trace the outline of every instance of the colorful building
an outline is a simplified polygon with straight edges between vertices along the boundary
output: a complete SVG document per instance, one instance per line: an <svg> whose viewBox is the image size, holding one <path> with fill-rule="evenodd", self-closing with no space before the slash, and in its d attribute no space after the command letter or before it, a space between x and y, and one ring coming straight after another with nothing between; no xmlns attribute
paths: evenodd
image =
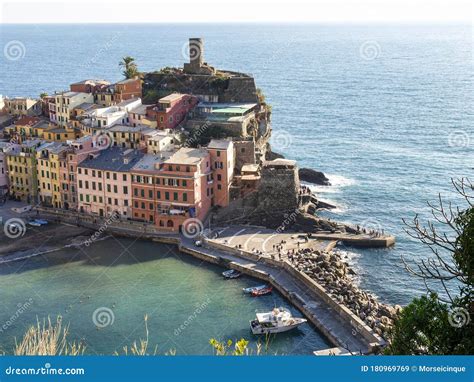
<svg viewBox="0 0 474 382"><path fill-rule="evenodd" d="M10 189L10 195L15 198L30 203L38 202L38 183L37 176L36 149L43 143L38 139L34 139L32 140L27 140L20 145L16 144L11 144L5 154L8 168L9 185Z"/></svg>
<svg viewBox="0 0 474 382"><path fill-rule="evenodd" d="M61 195L60 172L60 160L66 156L69 147L59 142L49 142L41 145L36 150L37 173L38 183L38 191L40 203L46 206L57 208L63 208Z"/></svg>
<svg viewBox="0 0 474 382"><path fill-rule="evenodd" d="M112 147L90 155L78 165L77 172L78 208L80 212L88 213L99 216L109 216L117 212L123 219L132 218L131 197L131 175L130 171L143 155L141 152L131 149L125 150L116 147Z"/></svg>
<svg viewBox="0 0 474 382"><path fill-rule="evenodd" d="M80 163L89 157L89 155L97 153L102 149L95 145L95 141L92 136L84 136L70 143L66 156L60 157L60 169L59 173L61 185L60 186L62 208L76 210L78 209L77 176L77 168Z"/></svg>
<svg viewBox="0 0 474 382"><path fill-rule="evenodd" d="M0 142L0 196L1 196L8 192L9 181L8 178L8 168L6 160L5 153L11 145L11 143L7 142Z"/></svg>
<svg viewBox="0 0 474 382"><path fill-rule="evenodd" d="M208 213L211 206L212 186L210 162L210 156L208 151L204 149L181 148L169 156L165 154L160 156L146 155L132 170L132 187L133 219L154 222L159 229L176 232L180 231L185 220L191 218L197 218L203 221Z"/></svg>
<svg viewBox="0 0 474 382"><path fill-rule="evenodd" d="M22 97L17 97L13 98L4 98L4 107L7 112L12 115L17 117L24 116L37 116L41 115L42 111L42 107L41 100L34 99Z"/></svg>
<svg viewBox="0 0 474 382"><path fill-rule="evenodd" d="M73 109L77 106L84 103L94 103L94 97L91 93L76 92L68 91L70 92L65 92L55 95L55 113L56 123L61 126L64 126L68 124L72 121L74 117L73 113Z"/></svg>
<svg viewBox="0 0 474 382"><path fill-rule="evenodd" d="M98 104L106 107L115 105L127 100L134 98L140 98L142 95L142 85L140 79L125 79L114 84L99 88L94 94L95 96L95 102Z"/></svg>
<svg viewBox="0 0 474 382"><path fill-rule="evenodd" d="M150 106L147 109L147 117L157 122L157 129L173 129L175 128L186 119L188 112L194 108L198 102L198 98L192 95L175 93L160 99L156 105Z"/></svg>
<svg viewBox="0 0 474 382"><path fill-rule="evenodd" d="M208 145L207 148L210 154L211 162L211 166L213 174L213 184L214 194L212 200L212 205L220 206L224 207L228 205L230 201L229 197L230 193L230 188L234 177L235 155L233 142L229 140L216 140L212 139Z"/></svg>

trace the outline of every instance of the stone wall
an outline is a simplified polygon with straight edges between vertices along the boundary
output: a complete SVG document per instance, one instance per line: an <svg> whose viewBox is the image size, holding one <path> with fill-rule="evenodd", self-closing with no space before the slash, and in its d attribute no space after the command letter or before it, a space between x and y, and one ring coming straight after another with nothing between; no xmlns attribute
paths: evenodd
<svg viewBox="0 0 474 382"><path fill-rule="evenodd" d="M189 74L182 72L167 73L151 72L144 75L143 95L148 103L155 102L160 98L174 92L192 94L198 96L207 96L209 100L215 100L212 102L228 102L251 103L258 103L255 81L252 77L248 77L242 74L229 77L222 75ZM146 94L151 91L157 94L156 99L150 99Z"/></svg>
<svg viewBox="0 0 474 382"><path fill-rule="evenodd" d="M298 201L298 193L299 185L298 170L296 165L288 166L277 166L267 161L262 168L260 185L257 190L242 198L232 201L228 207L217 210L212 216L213 222L219 224L234 223L263 225L270 228L278 228L286 218L285 215L292 213L299 208Z"/></svg>

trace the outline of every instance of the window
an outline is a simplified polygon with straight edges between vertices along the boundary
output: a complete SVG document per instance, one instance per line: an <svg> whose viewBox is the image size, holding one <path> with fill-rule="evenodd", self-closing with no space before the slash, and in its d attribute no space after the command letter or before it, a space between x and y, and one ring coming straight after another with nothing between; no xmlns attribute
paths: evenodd
<svg viewBox="0 0 474 382"><path fill-rule="evenodd" d="M123 174L123 181L127 181L127 174Z"/></svg>
<svg viewBox="0 0 474 382"><path fill-rule="evenodd" d="M217 157L220 157L221 152L218 150L216 152Z"/></svg>
<svg viewBox="0 0 474 382"><path fill-rule="evenodd" d="M173 194L173 199L174 201L178 201L178 194L179 193L175 192Z"/></svg>
<svg viewBox="0 0 474 382"><path fill-rule="evenodd" d="M134 188L134 196L138 196L138 189L136 188Z"/></svg>
<svg viewBox="0 0 474 382"><path fill-rule="evenodd" d="M123 186L123 194L128 195L128 187L127 186Z"/></svg>
<svg viewBox="0 0 474 382"><path fill-rule="evenodd" d="M161 199L161 192L159 191L157 191L157 199Z"/></svg>
<svg viewBox="0 0 474 382"><path fill-rule="evenodd" d="M169 200L170 199L169 192L165 192L165 200Z"/></svg>
<svg viewBox="0 0 474 382"><path fill-rule="evenodd" d="M149 193L149 198L152 199L153 197L153 191L151 190L150 189L148 195Z"/></svg>
<svg viewBox="0 0 474 382"><path fill-rule="evenodd" d="M183 193L183 201L186 202L187 202L187 193Z"/></svg>
<svg viewBox="0 0 474 382"><path fill-rule="evenodd" d="M117 185L114 185L113 189L114 191L114 193L118 193L118 189Z"/></svg>
<svg viewBox="0 0 474 382"><path fill-rule="evenodd" d="M117 174L115 173L113 173L113 180L117 180Z"/></svg>
<svg viewBox="0 0 474 382"><path fill-rule="evenodd" d="M217 174L217 180L220 181L222 180L222 175L221 174Z"/></svg>

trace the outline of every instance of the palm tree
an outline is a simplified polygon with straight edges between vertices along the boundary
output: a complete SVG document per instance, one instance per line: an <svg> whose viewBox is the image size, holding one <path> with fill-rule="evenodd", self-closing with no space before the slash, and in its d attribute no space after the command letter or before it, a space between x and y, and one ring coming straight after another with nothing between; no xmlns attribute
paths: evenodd
<svg viewBox="0 0 474 382"><path fill-rule="evenodd" d="M123 74L127 79L132 78L138 75L138 71L137 66L133 57L129 56L126 56L121 59L123 60L119 62L119 67L120 67L124 68L123 73Z"/></svg>

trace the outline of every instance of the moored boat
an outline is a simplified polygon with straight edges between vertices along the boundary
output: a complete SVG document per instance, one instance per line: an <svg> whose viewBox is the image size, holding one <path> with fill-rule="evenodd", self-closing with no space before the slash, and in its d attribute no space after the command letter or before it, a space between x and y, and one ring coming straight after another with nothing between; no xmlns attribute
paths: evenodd
<svg viewBox="0 0 474 382"><path fill-rule="evenodd" d="M48 221L43 219L35 219L34 221L40 224L41 225L47 225L48 223Z"/></svg>
<svg viewBox="0 0 474 382"><path fill-rule="evenodd" d="M237 278L241 276L241 273L236 270L227 270L229 271L225 271L221 274L226 278L231 279L233 279Z"/></svg>
<svg viewBox="0 0 474 382"><path fill-rule="evenodd" d="M269 334L285 332L295 328L308 321L306 319L292 316L291 312L287 309L281 307L273 309L271 312L261 313L257 313L255 320L250 321L251 330L253 334Z"/></svg>
<svg viewBox="0 0 474 382"><path fill-rule="evenodd" d="M259 286L244 288L242 289L244 293L249 294L250 294L255 291L267 288L269 286L265 284Z"/></svg>
<svg viewBox="0 0 474 382"><path fill-rule="evenodd" d="M29 221L28 223L30 226L39 227L41 226L41 224L35 220L31 220L33 221Z"/></svg>
<svg viewBox="0 0 474 382"><path fill-rule="evenodd" d="M272 292L272 288L271 286L267 286L264 288L252 291L251 294L254 297L263 296L271 293Z"/></svg>

